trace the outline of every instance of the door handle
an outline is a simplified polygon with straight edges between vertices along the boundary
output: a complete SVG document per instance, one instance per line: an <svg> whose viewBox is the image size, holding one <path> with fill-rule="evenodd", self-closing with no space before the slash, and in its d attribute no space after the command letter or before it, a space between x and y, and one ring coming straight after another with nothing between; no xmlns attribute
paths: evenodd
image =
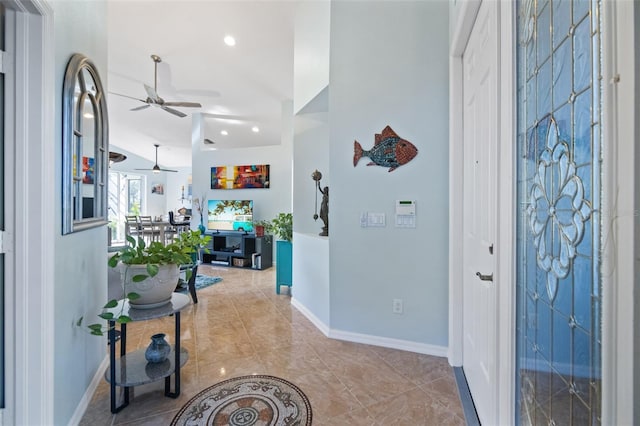
<svg viewBox="0 0 640 426"><path fill-rule="evenodd" d="M493 281L493 273L488 275L484 275L479 272L476 272L476 276L478 276L480 280L485 281Z"/></svg>

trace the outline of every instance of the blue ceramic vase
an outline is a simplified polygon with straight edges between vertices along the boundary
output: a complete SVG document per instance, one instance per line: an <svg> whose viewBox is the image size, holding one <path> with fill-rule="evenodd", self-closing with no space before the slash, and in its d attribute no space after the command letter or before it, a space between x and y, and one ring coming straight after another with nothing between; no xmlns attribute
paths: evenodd
<svg viewBox="0 0 640 426"><path fill-rule="evenodd" d="M158 363L162 362L166 360L171 350L169 343L165 339L165 333L159 333L151 336L151 343L147 348L145 352L145 357L148 362L153 363Z"/></svg>
<svg viewBox="0 0 640 426"><path fill-rule="evenodd" d="M206 230L205 225L204 227L203 223L200 223L198 226L198 228L201 234L204 235Z"/></svg>

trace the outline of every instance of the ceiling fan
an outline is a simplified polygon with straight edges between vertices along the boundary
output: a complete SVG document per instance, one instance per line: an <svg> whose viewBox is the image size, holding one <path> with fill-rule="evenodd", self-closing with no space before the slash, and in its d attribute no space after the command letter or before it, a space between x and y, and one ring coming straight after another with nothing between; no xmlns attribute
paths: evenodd
<svg viewBox="0 0 640 426"><path fill-rule="evenodd" d="M159 167L158 162L158 150L159 144L154 144L156 150L155 157L155 165L150 169L138 168L134 170L140 170L151 171L154 173L158 173L162 171L165 172L177 172L177 170L166 169Z"/></svg>
<svg viewBox="0 0 640 426"><path fill-rule="evenodd" d="M137 100L146 104L144 105L130 109L133 111L137 111L148 108L150 106L156 106L170 113L180 117L185 117L187 114L169 107L193 107L198 108L203 106L199 103L193 102L167 102L157 94L157 70L158 64L162 61L160 57L154 54L150 56L154 62L154 87L152 88L145 84L144 87L148 96L145 100L126 95L110 92L116 95L136 100Z"/></svg>

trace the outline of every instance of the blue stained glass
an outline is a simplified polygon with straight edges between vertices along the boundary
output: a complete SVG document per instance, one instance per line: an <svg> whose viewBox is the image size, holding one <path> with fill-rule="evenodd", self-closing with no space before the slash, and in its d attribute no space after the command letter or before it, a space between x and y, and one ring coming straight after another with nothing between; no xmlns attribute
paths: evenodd
<svg viewBox="0 0 640 426"><path fill-rule="evenodd" d="M574 144L574 162L578 165L592 162L591 125L591 90L587 90L576 97L574 104L574 126L575 132L573 140Z"/></svg>
<svg viewBox="0 0 640 426"><path fill-rule="evenodd" d="M526 45L526 49L526 78L531 79L535 72L536 65L535 50L535 44L531 42Z"/></svg>
<svg viewBox="0 0 640 426"><path fill-rule="evenodd" d="M529 276L529 280L535 277L536 290L539 296L539 300L540 300L548 304L550 301L547 290L547 273L538 266L535 270L534 274Z"/></svg>
<svg viewBox="0 0 640 426"><path fill-rule="evenodd" d="M570 276L560 281L559 283L556 297L554 300L553 307L557 312L561 313L567 317L572 314L572 284Z"/></svg>
<svg viewBox="0 0 640 426"><path fill-rule="evenodd" d="M530 295L527 295L526 300L526 312L525 319L526 331L527 335L534 336L537 328L537 322L535 313L536 311L536 303Z"/></svg>
<svg viewBox="0 0 640 426"><path fill-rule="evenodd" d="M591 307L592 303L591 298L591 285L592 281L591 268L591 259L579 256L574 259L574 284L575 288L574 293L574 316L577 323L586 330L591 330Z"/></svg>
<svg viewBox="0 0 640 426"><path fill-rule="evenodd" d="M555 49L562 41L567 36L569 32L571 8L571 4L569 0L554 0L553 5L553 45Z"/></svg>
<svg viewBox="0 0 640 426"><path fill-rule="evenodd" d="M526 359L530 360L534 360L536 356L536 354L534 350L534 346L532 342L528 341L525 344L525 355Z"/></svg>
<svg viewBox="0 0 640 426"><path fill-rule="evenodd" d="M551 111L551 61L547 61L541 66L537 76L537 85L535 94L537 97L537 108L536 115L539 120Z"/></svg>
<svg viewBox="0 0 640 426"><path fill-rule="evenodd" d="M590 351L591 353L590 336L579 328L575 328L573 332L573 360L574 376L577 373L582 376L586 375L590 370L591 360Z"/></svg>
<svg viewBox="0 0 640 426"><path fill-rule="evenodd" d="M571 69L572 62L571 55L571 44L570 39L567 38L558 48L553 55L553 101L554 109L568 101L572 92Z"/></svg>
<svg viewBox="0 0 640 426"><path fill-rule="evenodd" d="M561 108L554 113L554 117L556 121L558 127L560 140L567 142L571 140L571 104L565 103Z"/></svg>
<svg viewBox="0 0 640 426"><path fill-rule="evenodd" d="M591 0L573 0L573 22L576 23L580 22L589 11L591 4Z"/></svg>
<svg viewBox="0 0 640 426"><path fill-rule="evenodd" d="M526 87L526 105L527 127L531 126L536 119L535 110L535 92L536 88L535 87L536 81L534 77L527 82Z"/></svg>
<svg viewBox="0 0 640 426"><path fill-rule="evenodd" d="M536 29L537 62L540 64L547 60L550 54L550 7L545 5L538 18Z"/></svg>
<svg viewBox="0 0 640 426"><path fill-rule="evenodd" d="M551 310L547 304L539 301L537 308L537 342L540 354L547 360L551 358Z"/></svg>
<svg viewBox="0 0 640 426"><path fill-rule="evenodd" d="M536 5L536 15L538 15L541 13L542 9L546 7L549 1L550 0L539 0L536 2L533 3ZM547 31L549 30L547 29L546 29Z"/></svg>
<svg viewBox="0 0 640 426"><path fill-rule="evenodd" d="M582 180L583 186L584 196L583 194L583 199L588 200L592 200L591 189L591 178L592 168L590 164L580 166L576 170L576 175Z"/></svg>
<svg viewBox="0 0 640 426"><path fill-rule="evenodd" d="M591 238L592 236L592 223L593 217L589 221L585 222L584 234L581 242L576 249L578 254L586 257L591 258L593 254L593 247Z"/></svg>
<svg viewBox="0 0 640 426"><path fill-rule="evenodd" d="M574 50L574 91L577 93L581 91L586 87L590 85L591 79L591 42L592 40L589 33L590 31L590 23L588 20L584 20L576 28L573 36Z"/></svg>
<svg viewBox="0 0 640 426"><path fill-rule="evenodd" d="M520 380L516 424L596 424L600 422L600 323L601 316L600 251L600 147L601 81L599 14L600 1L536 0L535 35L527 44L518 44L518 88L518 155L517 270L517 355ZM528 19L524 10L528 3L518 2L518 25L526 25ZM547 138L551 118L557 127L557 140ZM528 368L536 368L534 380L525 373ZM591 372L596 381L591 384L585 379Z"/></svg>
<svg viewBox="0 0 640 426"><path fill-rule="evenodd" d="M569 364L571 359L571 351L570 344L571 330L569 326L569 318L556 312L553 313L553 347L552 364L557 369Z"/></svg>

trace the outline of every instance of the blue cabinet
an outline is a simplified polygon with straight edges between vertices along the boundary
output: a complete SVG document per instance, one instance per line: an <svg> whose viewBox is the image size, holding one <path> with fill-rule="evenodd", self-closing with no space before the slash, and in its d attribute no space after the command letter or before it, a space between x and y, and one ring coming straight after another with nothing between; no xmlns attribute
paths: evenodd
<svg viewBox="0 0 640 426"><path fill-rule="evenodd" d="M280 286L283 285L291 287L292 285L292 243L288 241L281 241L276 241L276 293L280 295Z"/></svg>

